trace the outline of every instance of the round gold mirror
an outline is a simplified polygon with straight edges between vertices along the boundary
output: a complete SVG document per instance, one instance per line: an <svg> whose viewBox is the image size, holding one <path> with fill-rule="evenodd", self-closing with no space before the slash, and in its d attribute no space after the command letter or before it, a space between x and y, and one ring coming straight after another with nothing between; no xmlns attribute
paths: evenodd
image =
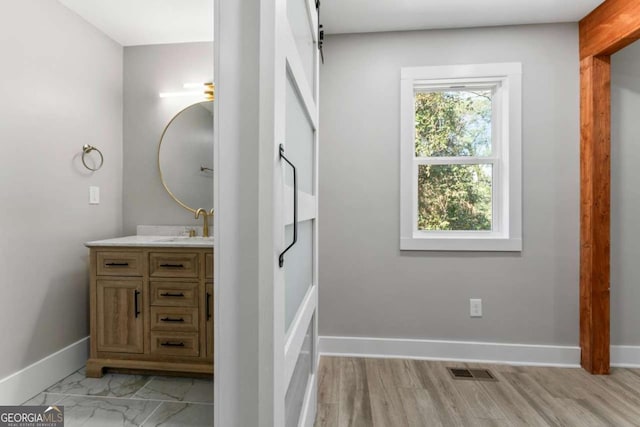
<svg viewBox="0 0 640 427"><path fill-rule="evenodd" d="M158 162L161 181L168 194L181 206L198 216L204 214L206 223L213 212L213 100L192 104L176 114L165 127L160 140L158 152Z"/></svg>

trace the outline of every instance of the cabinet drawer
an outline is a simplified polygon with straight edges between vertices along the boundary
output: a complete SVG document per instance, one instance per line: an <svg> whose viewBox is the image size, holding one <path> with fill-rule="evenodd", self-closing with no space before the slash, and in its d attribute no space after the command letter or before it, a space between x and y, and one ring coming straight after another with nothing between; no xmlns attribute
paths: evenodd
<svg viewBox="0 0 640 427"><path fill-rule="evenodd" d="M198 282L190 283L164 281L166 282L152 281L150 284L150 304L154 306L192 307L198 307Z"/></svg>
<svg viewBox="0 0 640 427"><path fill-rule="evenodd" d="M143 256L142 252L119 252L101 251L97 253L97 275L102 276L143 276Z"/></svg>
<svg viewBox="0 0 640 427"><path fill-rule="evenodd" d="M150 253L150 277L193 278L199 277L199 258L197 253Z"/></svg>
<svg viewBox="0 0 640 427"><path fill-rule="evenodd" d="M206 283L206 294L205 310L205 314L206 351L206 357L213 357L214 345L213 317L213 307L214 309L213 300L213 283Z"/></svg>
<svg viewBox="0 0 640 427"><path fill-rule="evenodd" d="M194 357L199 357L199 338L198 333L164 332L151 332L151 347L150 345L151 354L158 355Z"/></svg>
<svg viewBox="0 0 640 427"><path fill-rule="evenodd" d="M214 261L213 254L208 252L205 256L206 274L206 278L209 279L213 279L214 275Z"/></svg>
<svg viewBox="0 0 640 427"><path fill-rule="evenodd" d="M198 332L198 308L167 307L151 307L151 330L155 331L160 330L169 331Z"/></svg>

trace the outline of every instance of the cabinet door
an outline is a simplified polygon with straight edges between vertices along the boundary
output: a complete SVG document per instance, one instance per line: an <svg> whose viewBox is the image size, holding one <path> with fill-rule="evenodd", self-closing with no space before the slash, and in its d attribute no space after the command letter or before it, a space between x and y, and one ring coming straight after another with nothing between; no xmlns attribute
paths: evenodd
<svg viewBox="0 0 640 427"><path fill-rule="evenodd" d="M214 308L213 293L213 283L206 283L206 299L205 303L206 305L205 309L206 325L205 332L206 330L206 357L213 357L214 334L213 327L213 312Z"/></svg>
<svg viewBox="0 0 640 427"><path fill-rule="evenodd" d="M143 353L142 280L124 280L110 279L108 280L97 280L96 287L97 345L97 350L103 352Z"/></svg>

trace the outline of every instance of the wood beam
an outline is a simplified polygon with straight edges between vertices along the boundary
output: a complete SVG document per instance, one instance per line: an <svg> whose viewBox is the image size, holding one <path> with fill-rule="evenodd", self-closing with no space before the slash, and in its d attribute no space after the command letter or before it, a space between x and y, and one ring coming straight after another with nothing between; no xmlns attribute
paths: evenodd
<svg viewBox="0 0 640 427"><path fill-rule="evenodd" d="M581 60L580 66L581 78L581 252L580 285L580 326L581 362L583 368L594 374L609 374L610 330L610 180L610 56L598 57L590 56Z"/></svg>
<svg viewBox="0 0 640 427"><path fill-rule="evenodd" d="M584 368L593 374L605 374L609 373L610 355L610 150L611 121L610 56L640 38L640 0L607 0L579 22L581 85L581 250L580 273L580 327L581 363Z"/></svg>
<svg viewBox="0 0 640 427"><path fill-rule="evenodd" d="M580 58L584 59L590 56L604 56L613 54L640 38L640 0L607 0L582 20L579 25L580 41Z"/></svg>

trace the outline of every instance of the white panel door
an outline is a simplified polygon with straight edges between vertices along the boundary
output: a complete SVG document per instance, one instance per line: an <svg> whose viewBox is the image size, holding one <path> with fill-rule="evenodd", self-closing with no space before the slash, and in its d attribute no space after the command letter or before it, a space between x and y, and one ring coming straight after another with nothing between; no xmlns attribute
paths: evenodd
<svg viewBox="0 0 640 427"><path fill-rule="evenodd" d="M318 208L318 77L319 55L317 47L318 17L314 0L268 0L261 3L260 140L261 179L268 180L269 184L264 184L265 208L272 204L272 233L264 233L263 245L271 244L274 255L270 265L263 265L261 271L273 279L272 286L263 286L261 293L261 347L270 351L261 361L261 397L270 392L273 397L263 400L261 412L265 425L292 427L313 425L316 409L318 262L317 216Z"/></svg>

